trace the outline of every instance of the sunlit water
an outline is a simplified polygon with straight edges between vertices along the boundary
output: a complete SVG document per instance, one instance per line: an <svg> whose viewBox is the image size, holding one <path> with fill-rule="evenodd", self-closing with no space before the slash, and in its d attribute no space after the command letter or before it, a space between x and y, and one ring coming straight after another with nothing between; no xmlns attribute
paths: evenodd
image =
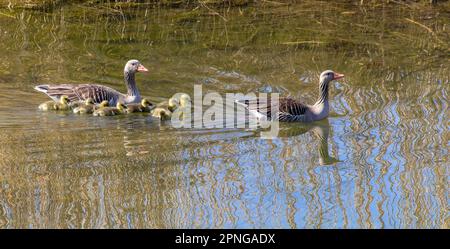
<svg viewBox="0 0 450 249"><path fill-rule="evenodd" d="M447 7L414 9L386 6L370 7L322 2L317 5L281 5L224 9L214 13L207 9L183 10L142 8L120 11L107 7L65 6L50 12L1 10L0 22L0 228L375 228L448 228L449 111L448 106L449 76L449 11ZM155 102L163 101L177 92L193 93L194 84L201 84L204 92L279 92L313 102L317 95L318 74L327 68L346 74L345 79L331 84L331 114L328 119L308 125L283 123L277 139L261 139L259 129L175 129L167 122L161 122L146 115L132 115L103 118L37 111L38 104L47 100L46 96L33 90L33 86L42 83L101 83L125 92L122 80L123 65L130 58L137 58L150 70L149 74L136 76L142 94Z"/></svg>

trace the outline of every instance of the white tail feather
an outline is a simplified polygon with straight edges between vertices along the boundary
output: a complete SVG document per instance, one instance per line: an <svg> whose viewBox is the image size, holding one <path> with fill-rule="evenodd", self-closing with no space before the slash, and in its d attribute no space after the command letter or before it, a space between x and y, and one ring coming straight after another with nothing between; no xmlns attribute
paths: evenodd
<svg viewBox="0 0 450 249"><path fill-rule="evenodd" d="M34 87L35 90L40 92L47 93L49 86L47 85L39 85Z"/></svg>
<svg viewBox="0 0 450 249"><path fill-rule="evenodd" d="M259 119L264 118L264 117L267 118L267 116L261 113L256 110L249 110L249 113ZM244 106L247 110L249 106L243 102L245 102L245 100L235 100L235 103L239 105Z"/></svg>

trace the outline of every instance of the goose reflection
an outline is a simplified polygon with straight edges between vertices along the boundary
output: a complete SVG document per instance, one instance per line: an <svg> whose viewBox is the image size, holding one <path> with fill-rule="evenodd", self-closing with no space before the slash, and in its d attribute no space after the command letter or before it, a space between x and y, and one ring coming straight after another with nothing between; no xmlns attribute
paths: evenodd
<svg viewBox="0 0 450 249"><path fill-rule="evenodd" d="M298 136L310 132L319 140L318 148L319 158L319 165L331 165L341 161L336 158L330 156L328 150L328 140L330 129L329 119L324 120L320 121L309 124L288 124L289 126L280 127L279 137L289 137Z"/></svg>

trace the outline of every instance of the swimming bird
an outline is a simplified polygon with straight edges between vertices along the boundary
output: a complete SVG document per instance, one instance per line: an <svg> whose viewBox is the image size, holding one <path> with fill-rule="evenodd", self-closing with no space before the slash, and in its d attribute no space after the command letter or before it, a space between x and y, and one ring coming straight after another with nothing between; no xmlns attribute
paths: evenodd
<svg viewBox="0 0 450 249"><path fill-rule="evenodd" d="M73 113L78 114L92 114L95 108L95 104L93 99L91 98L87 98L83 104L79 104L78 107L77 107L73 109Z"/></svg>
<svg viewBox="0 0 450 249"><path fill-rule="evenodd" d="M79 101L69 102L69 105L71 109L74 109L85 104L87 99L83 101Z"/></svg>
<svg viewBox="0 0 450 249"><path fill-rule="evenodd" d="M100 103L101 104L96 105L96 110L99 109L107 107L109 107L109 102L106 100L105 100Z"/></svg>
<svg viewBox="0 0 450 249"><path fill-rule="evenodd" d="M96 110L93 112L93 116L112 116L116 115L123 114L125 113L126 107L123 103L119 102L116 105L116 107L106 107L100 108Z"/></svg>
<svg viewBox="0 0 450 249"><path fill-rule="evenodd" d="M158 107L163 108L168 110L171 112L175 111L177 108L181 107L185 107L187 104L192 102L189 95L188 95L184 93L176 93L178 94L174 94L168 101L166 100L159 103L155 106Z"/></svg>
<svg viewBox="0 0 450 249"><path fill-rule="evenodd" d="M168 110L172 112L176 110L177 108L182 107L186 107L188 103L192 103L191 102L190 96L184 93L180 94L177 94L168 100Z"/></svg>
<svg viewBox="0 0 450 249"><path fill-rule="evenodd" d="M160 107L156 107L152 112L152 116L157 118L163 121L171 119L172 113L171 111L165 108Z"/></svg>
<svg viewBox="0 0 450 249"><path fill-rule="evenodd" d="M144 98L141 101L141 103L136 103L128 104L127 107L126 111L127 113L142 112L149 112L156 107L155 106L155 105L151 103L148 99Z"/></svg>
<svg viewBox="0 0 450 249"><path fill-rule="evenodd" d="M135 72L149 72L138 60L131 60L126 63L124 70L124 78L127 89L127 94L121 93L109 87L95 84L86 84L74 85L70 84L50 85L39 85L34 88L36 90L46 94L56 102L62 95L67 95L70 101L70 102L83 101L88 98L92 98L96 104L104 100L108 100L110 106L115 106L119 101L125 104L134 103L138 103L141 101L141 97L136 85L135 78Z"/></svg>
<svg viewBox="0 0 450 249"><path fill-rule="evenodd" d="M260 118L265 116L269 119L287 122L310 122L320 120L329 116L329 102L328 97L329 93L329 84L331 81L343 78L343 74L336 73L331 70L327 70L322 72L319 79L319 96L317 101L312 105L305 104L295 99L289 98L280 98L276 101L272 102L271 98L265 99L260 98L249 100L238 100L237 103L243 105L253 114ZM279 110L272 116L272 110Z"/></svg>
<svg viewBox="0 0 450 249"><path fill-rule="evenodd" d="M43 103L39 105L39 109L44 111L53 110L59 110L63 111L70 110L69 102L68 101L68 97L65 95L61 96L58 101L57 99L56 101L58 102L52 101L48 101Z"/></svg>

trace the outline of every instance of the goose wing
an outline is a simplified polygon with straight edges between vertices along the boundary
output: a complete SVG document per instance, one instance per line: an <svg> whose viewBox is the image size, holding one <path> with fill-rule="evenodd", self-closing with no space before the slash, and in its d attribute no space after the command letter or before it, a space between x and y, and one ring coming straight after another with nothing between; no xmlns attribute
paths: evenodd
<svg viewBox="0 0 450 249"><path fill-rule="evenodd" d="M109 87L101 85L89 84L72 85L70 84L63 84L59 85L40 85L35 87L35 90L42 92L46 94L51 98L56 101L63 95L68 96L70 102L86 100L88 98L92 98L95 103L99 103L103 101L103 100L107 100L111 103L117 101L122 94L115 90Z"/></svg>
<svg viewBox="0 0 450 249"><path fill-rule="evenodd" d="M250 100L240 100L236 102L243 105L248 109L250 113L253 113L259 116L261 115L265 116L270 119L272 116L280 121L287 121L285 122L294 121L299 121L304 118L304 116L308 108L308 106L298 100L290 98L280 98L274 101L270 98L267 99L263 98L258 98ZM272 115L272 110L276 111L275 115Z"/></svg>

